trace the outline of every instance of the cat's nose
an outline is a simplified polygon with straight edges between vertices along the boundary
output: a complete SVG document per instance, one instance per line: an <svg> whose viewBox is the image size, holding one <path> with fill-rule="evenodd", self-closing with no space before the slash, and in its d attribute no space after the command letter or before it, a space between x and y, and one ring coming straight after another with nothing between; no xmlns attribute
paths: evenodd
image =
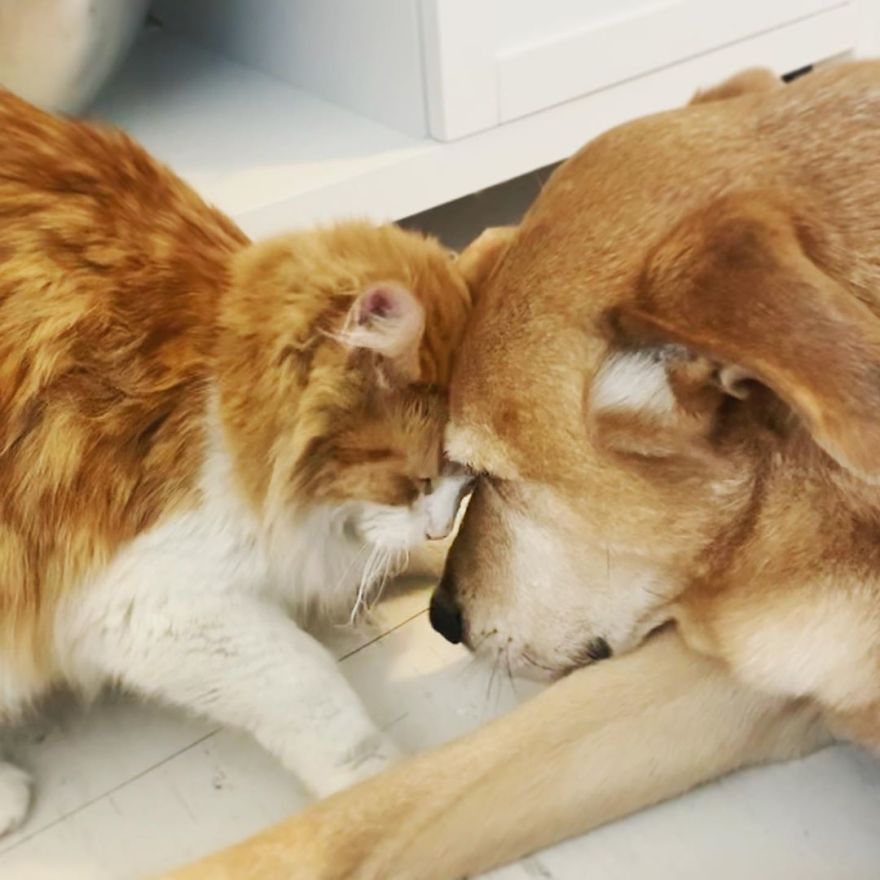
<svg viewBox="0 0 880 880"><path fill-rule="evenodd" d="M432 596L429 609L429 619L432 627L452 644L457 644L461 642L463 637L463 619L460 607L455 599L448 574L445 574Z"/></svg>
<svg viewBox="0 0 880 880"><path fill-rule="evenodd" d="M429 508L427 520L425 524L425 536L427 540L441 540L447 538L453 530L455 523L455 515L458 508L458 502L456 502L454 507L450 509L433 509Z"/></svg>

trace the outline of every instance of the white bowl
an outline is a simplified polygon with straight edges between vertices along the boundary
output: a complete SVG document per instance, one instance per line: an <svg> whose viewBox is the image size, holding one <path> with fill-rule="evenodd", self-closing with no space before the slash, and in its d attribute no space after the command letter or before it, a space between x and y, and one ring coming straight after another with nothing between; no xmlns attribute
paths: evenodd
<svg viewBox="0 0 880 880"><path fill-rule="evenodd" d="M149 0L0 0L0 84L31 102L50 110L75 114L87 107L130 49L146 16Z"/></svg>

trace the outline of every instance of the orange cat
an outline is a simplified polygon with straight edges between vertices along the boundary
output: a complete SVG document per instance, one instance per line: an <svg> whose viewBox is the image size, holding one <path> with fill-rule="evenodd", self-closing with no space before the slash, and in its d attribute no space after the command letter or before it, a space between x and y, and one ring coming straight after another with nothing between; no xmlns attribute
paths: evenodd
<svg viewBox="0 0 880 880"><path fill-rule="evenodd" d="M469 478L444 465L441 446L450 363L471 299L460 267L438 243L393 227L351 223L252 245L233 224L120 132L53 118L0 91L0 718L11 716L57 683L91 693L108 680L247 729L322 795L382 767L395 749L373 726L326 651L281 611L360 607L372 589L402 565L410 547L448 534ZM0 832L14 826L26 812L29 791L22 771L0 763Z"/></svg>

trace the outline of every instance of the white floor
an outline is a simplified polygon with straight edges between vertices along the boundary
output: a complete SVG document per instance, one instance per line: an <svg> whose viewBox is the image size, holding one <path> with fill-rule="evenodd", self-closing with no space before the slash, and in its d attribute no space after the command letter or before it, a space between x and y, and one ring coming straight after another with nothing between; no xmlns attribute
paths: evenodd
<svg viewBox="0 0 880 880"><path fill-rule="evenodd" d="M280 819L306 802L298 783L248 738L154 705L141 705L118 696L107 699L87 711L62 702L13 736L10 746L15 758L34 772L37 782L35 809L23 829L0 841L1 880L135 880L195 857ZM745 875L770 880L876 880L880 875L880 763L840 746L799 762L740 773L692 794L550 850L493 874L494 880L581 880L590 876L609 880L741 880ZM447 644L430 630L426 617L426 586L392 596L377 610L377 631L358 635L329 633L343 668L380 722L411 750L428 747L466 731L536 691L536 685L511 681L473 663L464 650Z"/></svg>

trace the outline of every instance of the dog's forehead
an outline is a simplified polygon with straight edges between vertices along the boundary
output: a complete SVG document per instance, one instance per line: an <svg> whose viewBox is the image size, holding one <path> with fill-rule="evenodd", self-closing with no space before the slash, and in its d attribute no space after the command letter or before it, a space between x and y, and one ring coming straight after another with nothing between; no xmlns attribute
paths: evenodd
<svg viewBox="0 0 880 880"><path fill-rule="evenodd" d="M685 209L683 193L690 193L695 172L674 149L655 133L661 123L649 120L627 125L598 139L561 167L551 178L524 219L514 244L478 299L456 359L451 388L449 444L463 453L490 450L493 458L523 464L524 459L547 458L563 454L562 444L584 435L582 420L584 398L612 343L608 319L614 308L635 296L649 249L667 232Z"/></svg>
<svg viewBox="0 0 880 880"><path fill-rule="evenodd" d="M601 359L595 352L604 345L589 342L581 331L560 325L553 333L553 344L535 345L525 341L506 347L485 347L456 372L452 387L450 418L446 433L446 452L454 459L505 479L535 478L550 479L553 474L570 469L580 444L586 437L582 414L586 389L596 371L591 365Z"/></svg>
<svg viewBox="0 0 880 880"><path fill-rule="evenodd" d="M597 372L608 343L599 328L599 307L595 308L596 322L583 313L594 311L582 304L578 315L570 308L560 308L556 292L546 289L532 292L517 280L493 299L486 297L467 332L453 375L450 391L450 420L446 435L447 451L452 457L497 474L531 472L547 454L551 446L563 445L572 432L583 433L579 426L586 386ZM518 309L515 298L527 306Z"/></svg>

